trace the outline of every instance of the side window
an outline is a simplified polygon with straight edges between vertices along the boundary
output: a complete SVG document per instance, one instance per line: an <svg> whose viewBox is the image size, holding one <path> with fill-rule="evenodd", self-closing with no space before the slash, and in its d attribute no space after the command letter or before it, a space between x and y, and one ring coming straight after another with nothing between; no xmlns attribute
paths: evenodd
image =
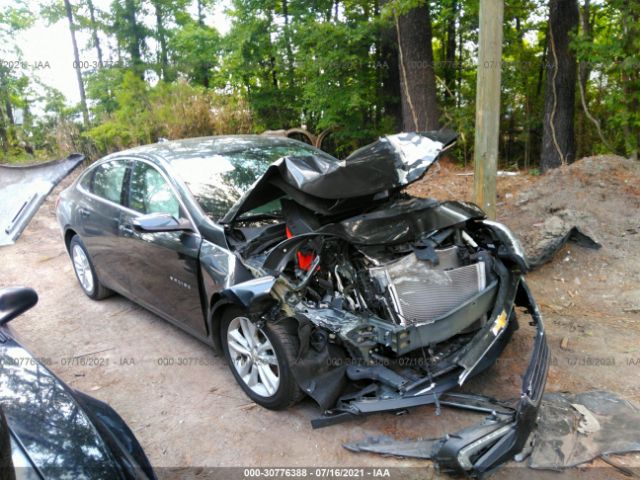
<svg viewBox="0 0 640 480"><path fill-rule="evenodd" d="M79 185L88 191L91 191L91 184L94 172L92 171L88 171L90 172L85 173L83 177L81 179L79 183Z"/></svg>
<svg viewBox="0 0 640 480"><path fill-rule="evenodd" d="M172 189L162 175L152 166L143 162L135 162L131 178L131 182L129 198L129 207L144 214L153 213L166 213L170 214L176 218L180 218L180 208L179 203Z"/></svg>
<svg viewBox="0 0 640 480"><path fill-rule="evenodd" d="M90 191L94 194L118 204L122 204L122 192L123 182L127 165L125 161L111 161L103 164L95 168L90 184Z"/></svg>

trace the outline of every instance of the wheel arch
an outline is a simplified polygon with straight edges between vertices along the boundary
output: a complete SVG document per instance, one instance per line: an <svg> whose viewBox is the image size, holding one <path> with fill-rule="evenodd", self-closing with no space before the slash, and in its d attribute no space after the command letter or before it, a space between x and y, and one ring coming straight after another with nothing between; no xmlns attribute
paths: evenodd
<svg viewBox="0 0 640 480"><path fill-rule="evenodd" d="M217 292L212 295L210 302L210 309L208 322L212 341L215 351L221 353L222 351L222 343L220 327L222 318L224 313L227 308L238 305L231 301L220 292Z"/></svg>
<svg viewBox="0 0 640 480"><path fill-rule="evenodd" d="M64 241L66 249L69 254L70 251L70 245L71 239L78 233L75 231L70 227L65 230L64 237Z"/></svg>
<svg viewBox="0 0 640 480"><path fill-rule="evenodd" d="M208 325L214 349L218 352L222 352L222 339L221 324L223 316L227 309L232 307L247 311L247 307L237 296L233 295L227 290L222 291L214 293L211 298L209 305L210 305L208 320ZM278 322L285 325L293 333L297 333L299 321L294 317L279 317ZM248 312L254 319L255 313Z"/></svg>

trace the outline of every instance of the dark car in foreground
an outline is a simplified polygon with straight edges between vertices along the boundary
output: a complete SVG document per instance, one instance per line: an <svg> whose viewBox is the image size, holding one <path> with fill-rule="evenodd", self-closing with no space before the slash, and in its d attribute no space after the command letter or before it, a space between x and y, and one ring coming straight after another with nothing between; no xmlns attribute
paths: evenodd
<svg viewBox="0 0 640 480"><path fill-rule="evenodd" d="M211 345L222 350L239 385L252 400L270 409L284 409L308 394L325 414L314 422L315 427L380 411L395 411L429 403L472 404L475 410L491 412L496 409L479 398L446 400L442 395L493 364L517 326L516 305L527 309L536 328L531 364L525 375L520 405L479 429L469 431L458 441L442 441L439 462L457 470L482 472L523 448L532 427L545 383L548 357L541 318L523 278L529 266L516 237L503 225L490 221L476 205L454 201L443 202L409 196L403 188L420 178L456 138L450 131L388 135L340 160L310 146L290 139L260 136L222 136L159 143L112 154L95 163L60 195L57 214L67 249L84 292L93 299L103 298L115 290Z"/></svg>
<svg viewBox="0 0 640 480"><path fill-rule="evenodd" d="M0 479L39 479L155 479L154 471L134 435L119 415L105 403L72 389L65 384L17 342L7 326L8 322L33 306L38 298L34 290L27 288L6 288L0 290Z"/></svg>

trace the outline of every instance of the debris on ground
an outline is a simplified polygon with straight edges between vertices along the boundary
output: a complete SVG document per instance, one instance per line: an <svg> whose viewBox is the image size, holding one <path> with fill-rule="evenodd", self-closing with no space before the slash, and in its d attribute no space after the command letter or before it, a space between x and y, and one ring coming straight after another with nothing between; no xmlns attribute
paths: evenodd
<svg viewBox="0 0 640 480"><path fill-rule="evenodd" d="M584 248L597 249L601 248L601 244L595 239L593 234L588 231L588 227L583 227L580 218L582 216L573 210L565 209L547 218L539 228L532 230L528 237L528 244L527 253L529 264L532 269L538 268L542 265L550 261L561 248L568 242L572 242Z"/></svg>
<svg viewBox="0 0 640 480"><path fill-rule="evenodd" d="M51 190L84 160L84 156L80 154L72 154L67 159L63 160L25 166L16 166L0 165L0 246L13 244L27 225Z"/></svg>
<svg viewBox="0 0 640 480"><path fill-rule="evenodd" d="M544 394L539 414L538 424L530 451L528 464L529 468L558 470L577 466L591 461L597 458L640 451L640 411L636 406L612 392L594 391L576 394L556 392ZM382 435L343 445L349 450L356 452L364 452L410 458L431 459L443 441L441 438L429 439L395 439L387 435Z"/></svg>
<svg viewBox="0 0 640 480"><path fill-rule="evenodd" d="M530 175L504 176L497 179L498 201L498 221L505 223L519 236L532 263L537 267L550 260L568 242L574 242L583 247L597 249L604 245L614 247L624 239L637 238L640 226L640 162L613 155L601 155L581 159L568 166L555 169L543 175ZM428 172L425 179L409 188L409 193L418 196L435 198L439 200L462 199L473 201L473 176L459 175L468 171L443 159L439 168Z"/></svg>
<svg viewBox="0 0 640 480"><path fill-rule="evenodd" d="M574 467L591 461L599 457L640 451L640 411L636 406L612 392L594 391L579 394L561 393L545 393L540 411L534 448L531 454L529 467L539 469L560 469Z"/></svg>

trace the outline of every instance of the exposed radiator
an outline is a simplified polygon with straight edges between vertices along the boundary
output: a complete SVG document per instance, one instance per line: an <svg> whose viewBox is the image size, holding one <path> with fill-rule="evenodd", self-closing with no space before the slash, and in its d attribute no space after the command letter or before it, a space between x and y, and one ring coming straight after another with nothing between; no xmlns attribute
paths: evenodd
<svg viewBox="0 0 640 480"><path fill-rule="evenodd" d="M486 278L485 263L481 261L467 266L461 266L456 246L438 251L439 264L434 267L429 263L419 260L413 253L393 262L369 269L372 277L386 287L401 324L405 326L416 324L429 323L448 313L479 292L486 287Z"/></svg>

